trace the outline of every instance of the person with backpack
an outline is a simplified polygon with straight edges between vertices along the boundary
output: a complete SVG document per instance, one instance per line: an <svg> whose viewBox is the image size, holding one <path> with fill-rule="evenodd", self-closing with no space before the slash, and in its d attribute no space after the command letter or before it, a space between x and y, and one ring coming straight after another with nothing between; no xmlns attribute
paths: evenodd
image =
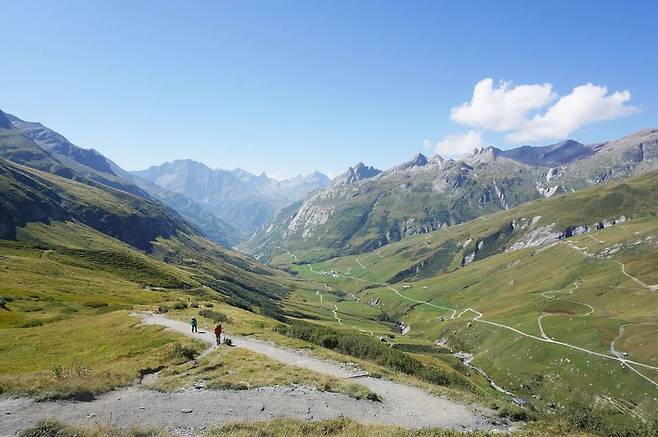
<svg viewBox="0 0 658 437"><path fill-rule="evenodd" d="M198 329L197 324L198 326L197 319L193 317L191 320L191 324L192 330L193 333L197 332L198 334Z"/></svg>
<svg viewBox="0 0 658 437"><path fill-rule="evenodd" d="M221 343L222 326L221 324L217 324L214 330L214 331L216 338L216 344L218 347Z"/></svg>

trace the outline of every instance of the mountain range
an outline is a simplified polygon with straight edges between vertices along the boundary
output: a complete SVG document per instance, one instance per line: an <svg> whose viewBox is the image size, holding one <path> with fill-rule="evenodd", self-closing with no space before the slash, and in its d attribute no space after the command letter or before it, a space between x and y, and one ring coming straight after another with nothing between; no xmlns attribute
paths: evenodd
<svg viewBox="0 0 658 437"><path fill-rule="evenodd" d="M296 201L303 199L308 193L328 186L331 180L319 171L306 176L299 176L285 180L276 180L263 173L256 175L241 169L230 170L212 169L204 164L191 160L178 160L132 173L133 181L149 192L149 188L141 181L147 181L169 192L181 194L200 205L205 210L233 226L242 235L248 237L270 220L278 210Z"/></svg>
<svg viewBox="0 0 658 437"><path fill-rule="evenodd" d="M647 129L614 141L587 145L571 140L544 147L524 146L508 150L489 147L478 148L461 160L445 159L438 155L430 157L419 154L409 161L382 172L359 163L337 178L330 187L316 192L303 201L282 210L267 227L262 229L240 247L260 259L267 260L278 254L294 251L299 261L317 261L335 256L370 251L410 235L429 232L471 220L486 214L511 208L530 201L634 176L658 168L658 129Z"/></svg>
<svg viewBox="0 0 658 437"><path fill-rule="evenodd" d="M142 171L128 172L114 162L93 149L86 149L75 145L62 135L38 122L29 122L12 115L0 112L2 150L0 155L15 162L22 163L63 176L75 178L81 177L152 200L157 199L177 212L211 239L227 247L236 246L266 222L282 207L301 199L311 191L328 186L330 179L318 172L285 180L272 179L263 173L258 176L243 170L213 170L203 164L188 159L165 164Z"/></svg>
<svg viewBox="0 0 658 437"><path fill-rule="evenodd" d="M12 115L1 113L0 155L14 162L76 180L83 180L111 187L165 205L175 211L200 232L227 247L237 247L262 261L293 249L300 260L319 260L335 256L369 251L411 235L429 232L464 222L492 212L508 209L530 201L644 173L658 166L658 129L646 129L617 140L587 145L571 140L543 147L526 146L505 150L494 147L477 147L471 154L457 160L419 154L412 159L384 171L359 163L333 180L318 172L285 180L276 180L264 174L256 175L241 169L228 170L214 169L194 160L177 160L139 171L128 172L95 150L78 147L56 132L37 122L27 122Z"/></svg>

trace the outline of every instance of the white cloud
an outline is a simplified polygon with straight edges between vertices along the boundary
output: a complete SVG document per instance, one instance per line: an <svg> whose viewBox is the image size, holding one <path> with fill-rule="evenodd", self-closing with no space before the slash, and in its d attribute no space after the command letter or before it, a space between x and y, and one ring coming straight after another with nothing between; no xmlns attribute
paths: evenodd
<svg viewBox="0 0 658 437"><path fill-rule="evenodd" d="M575 87L570 94L560 97L553 90L553 85L548 83L513 86L510 82L502 81L496 86L490 77L480 81L475 85L471 100L453 108L451 112L451 119L460 124L478 129L507 133L506 140L517 143L552 139L557 140L564 139L583 126L599 121L615 119L635 112L636 108L627 104L631 98L630 92L626 90L608 94L608 89L604 86L598 86L591 83Z"/></svg>
<svg viewBox="0 0 658 437"><path fill-rule="evenodd" d="M474 148L480 146L482 143L482 138L480 133L473 130L468 131L468 132L450 135L445 137L434 145L435 152L444 157L448 157L452 158L456 157L460 157L473 152Z"/></svg>
<svg viewBox="0 0 658 437"><path fill-rule="evenodd" d="M571 93L562 97L542 114L537 114L522 128L507 135L507 139L515 143L551 139L564 139L581 127L597 121L610 120L631 114L636 111L635 107L626 104L631 100L631 93L627 90L615 92L609 95L607 87L588 84L575 87Z"/></svg>
<svg viewBox="0 0 658 437"><path fill-rule="evenodd" d="M466 102L457 107L452 108L451 119L457 123L476 128L497 131L507 131L517 129L526 123L529 112L546 106L557 97L553 92L551 84L520 85L513 87L510 82L501 81L496 88L492 78L487 78L480 81L475 85L471 102Z"/></svg>

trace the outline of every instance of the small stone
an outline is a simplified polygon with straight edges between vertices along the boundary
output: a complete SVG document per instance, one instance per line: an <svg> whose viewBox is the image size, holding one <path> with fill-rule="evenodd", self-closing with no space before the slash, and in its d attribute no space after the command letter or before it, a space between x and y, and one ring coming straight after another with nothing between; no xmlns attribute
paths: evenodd
<svg viewBox="0 0 658 437"><path fill-rule="evenodd" d="M95 417L95 414L93 413L91 413L87 415L87 418L91 418Z"/></svg>
<svg viewBox="0 0 658 437"><path fill-rule="evenodd" d="M191 409L184 409L180 411L183 413L188 414L193 412L193 410Z"/></svg>
<svg viewBox="0 0 658 437"><path fill-rule="evenodd" d="M12 413L9 411L8 411L4 414L9 415Z"/></svg>
<svg viewBox="0 0 658 437"><path fill-rule="evenodd" d="M141 410L145 410L146 408L147 407L140 406L139 409Z"/></svg>
<svg viewBox="0 0 658 437"><path fill-rule="evenodd" d="M260 411L264 411L265 410L265 406L263 404L260 408Z"/></svg>

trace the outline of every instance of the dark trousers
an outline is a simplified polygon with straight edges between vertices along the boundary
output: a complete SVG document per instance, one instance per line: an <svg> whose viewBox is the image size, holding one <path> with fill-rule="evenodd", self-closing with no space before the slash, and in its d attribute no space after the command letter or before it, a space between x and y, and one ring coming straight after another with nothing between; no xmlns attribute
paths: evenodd
<svg viewBox="0 0 658 437"><path fill-rule="evenodd" d="M197 325L192 325L192 332L198 332Z"/></svg>

